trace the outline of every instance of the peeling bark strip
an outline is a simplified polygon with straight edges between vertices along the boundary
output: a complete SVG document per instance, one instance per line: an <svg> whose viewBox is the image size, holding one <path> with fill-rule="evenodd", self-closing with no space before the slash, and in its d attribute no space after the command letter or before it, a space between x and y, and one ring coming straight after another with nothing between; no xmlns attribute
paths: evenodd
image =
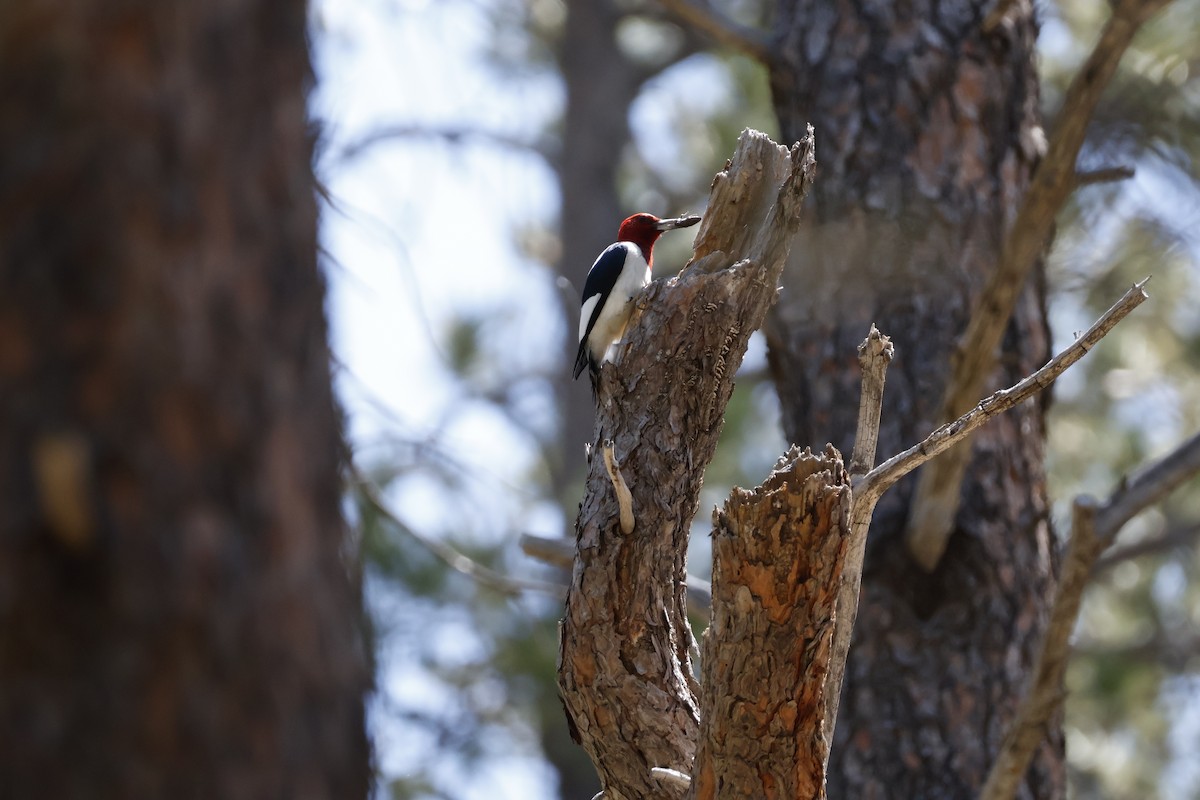
<svg viewBox="0 0 1200 800"><path fill-rule="evenodd" d="M620 533L618 502L602 457L592 458L577 527L577 553L562 632L559 680L565 708L579 740L596 765L608 800L683 796L681 785L652 777L652 767L690 774L700 719L689 653L694 644L686 616L685 585L688 530L697 509L704 470L713 456L736 373L751 333L760 326L772 301L815 167L812 133L788 151L759 132L745 131L727 168L716 176L691 263L675 278L653 284L642 297L615 363L603 365L597 383L596 443L610 438L632 497L635 531L627 536Z"/></svg>
<svg viewBox="0 0 1200 800"><path fill-rule="evenodd" d="M840 455L830 446L821 456L793 447L761 487L751 491L735 489L724 509L714 512L713 551L713 622L705 636L703 656L702 726L695 768L694 797L701 800L738 796L823 799L828 743L824 735L825 687L834 630L836 597L849 541L851 497L849 479Z"/></svg>

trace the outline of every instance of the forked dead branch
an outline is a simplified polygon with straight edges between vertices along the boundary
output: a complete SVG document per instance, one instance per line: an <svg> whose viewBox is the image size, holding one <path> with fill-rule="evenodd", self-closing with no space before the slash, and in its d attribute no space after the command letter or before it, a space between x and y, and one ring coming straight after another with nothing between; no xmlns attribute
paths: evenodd
<svg viewBox="0 0 1200 800"><path fill-rule="evenodd" d="M772 301L815 164L812 136L788 150L759 133L746 131L728 165L714 180L708 213L697 234L693 262L676 277L650 286L643 296L613 363L605 363L597 378L596 440L609 440L630 496L623 503L602 453L595 447L576 531L576 562L562 629L560 688L573 731L596 765L609 798L681 797L680 782L662 779L673 772L691 774L701 717L690 655L695 646L688 621L685 592L687 536L699 502L703 473L715 450L735 375L751 333L760 326ZM632 533L621 533L621 506L632 509Z"/></svg>
<svg viewBox="0 0 1200 800"><path fill-rule="evenodd" d="M775 298L779 274L814 167L811 137L787 150L754 132L745 132L727 167L717 177L691 262L677 277L649 286L612 364L604 364L597 379L597 442L577 525L575 565L562 629L560 687L572 731L596 764L608 798L725 796L734 786L786 796L823 797L828 750L856 609L866 535L876 501L898 478L947 449L989 419L1047 387L1146 297L1139 283L1075 344L1012 388L998 392L909 450L874 466L886 368L893 354L889 339L873 329L860 350L864 387L857 442L849 470L832 447L819 454L793 448L757 490L737 490L715 518L713 620L704 645L702 692L692 676L692 641L685 601L687 540L704 470L711 459L747 340Z"/></svg>

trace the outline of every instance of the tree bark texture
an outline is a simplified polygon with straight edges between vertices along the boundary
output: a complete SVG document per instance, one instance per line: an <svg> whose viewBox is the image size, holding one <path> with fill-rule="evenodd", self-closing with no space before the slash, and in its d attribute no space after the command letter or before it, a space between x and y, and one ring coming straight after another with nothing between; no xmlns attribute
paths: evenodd
<svg viewBox="0 0 1200 800"><path fill-rule="evenodd" d="M339 433L330 382L305 94L310 79L304 3L274 1L201 3L54 1L0 6L0 358L0 795L13 798L366 797L370 774L362 702L369 681L360 631L361 599L344 561L345 533L339 510Z"/></svg>
<svg viewBox="0 0 1200 800"><path fill-rule="evenodd" d="M707 216L697 234L693 261L675 278L653 284L643 295L614 363L603 365L596 383L596 431L585 496L577 523L576 560L563 623L559 681L567 714L577 738L597 766L608 800L682 796L683 790L652 777L652 767L691 773L700 714L690 654L694 645L686 614L685 587L687 538L698 504L703 471L713 456L736 371L751 333L761 324L771 303L814 166L811 138L787 151L760 134L746 133L727 169L715 178ZM621 532L617 485L627 483L632 500L633 530ZM611 442L618 480L611 479L602 451Z"/></svg>
<svg viewBox="0 0 1200 800"><path fill-rule="evenodd" d="M692 797L704 800L737 797L824 798L828 743L824 735L825 687L833 639L838 588L849 542L851 499L848 477L839 454L831 448L820 456L793 447L762 486L752 490L735 489L723 508L713 514L713 619L704 637L699 746L693 769Z"/></svg>
<svg viewBox="0 0 1200 800"><path fill-rule="evenodd" d="M885 457L919 441L938 424L939 404L956 346L1041 151L1034 49L1036 26L1031 3L1019 0L991 35L981 32L990 3L979 0L875 4L780 0L775 23L779 40L769 74L784 137L794 137L810 119L822 144L822 172L788 266L781 298L767 325L770 364L779 391L787 438L802 444L832 443L847 453L855 428L859 374L854 347L873 322L892 337L897 355L890 371L878 451ZM911 478L899 483L879 504L872 527L855 638L847 671L829 774L830 797L960 798L973 795L982 783L1025 685L1054 583L1054 546L1048 526L1043 465L1044 404L1028 403L977 432L954 537L940 566L928 577L910 561L901 541L912 491ZM1040 266L1032 285L1026 287L1003 342L1000 365L987 391L1014 383L1047 360L1048 340ZM1064 794L1063 739L1056 725L1035 759L1021 796L1054 798Z"/></svg>

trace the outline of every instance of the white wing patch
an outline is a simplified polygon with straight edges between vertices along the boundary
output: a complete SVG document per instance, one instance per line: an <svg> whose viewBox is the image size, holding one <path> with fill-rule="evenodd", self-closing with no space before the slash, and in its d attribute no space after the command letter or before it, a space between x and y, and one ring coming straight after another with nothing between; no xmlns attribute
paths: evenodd
<svg viewBox="0 0 1200 800"><path fill-rule="evenodd" d="M582 341L585 335L588 323L596 306L600 299L601 294L596 294L584 300L581 307L578 337L578 341Z"/></svg>
<svg viewBox="0 0 1200 800"><path fill-rule="evenodd" d="M618 341L622 336L633 310L632 299L651 279L650 270L638 247L628 242L618 242L607 249L592 267L594 271L603 259L609 259L618 252L622 254L621 268L610 290L602 289L585 298L581 304L579 334L581 344L586 336L586 349L592 361L598 363L606 358L611 345ZM597 283L604 283L599 279L590 287L595 291ZM589 324L594 313L596 318L589 331ZM589 271L589 281L595 273ZM605 268L611 268L609 263L605 263Z"/></svg>

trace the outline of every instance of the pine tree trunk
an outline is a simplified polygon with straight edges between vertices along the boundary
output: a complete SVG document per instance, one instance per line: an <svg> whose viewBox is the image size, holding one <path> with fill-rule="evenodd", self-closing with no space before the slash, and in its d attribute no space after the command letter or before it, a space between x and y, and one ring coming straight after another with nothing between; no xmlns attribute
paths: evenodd
<svg viewBox="0 0 1200 800"><path fill-rule="evenodd" d="M329 379L305 90L310 81L303 4L265 0L237 3L92 2L59 0L0 6L0 382L0 793L13 798L365 797L370 773L361 699L368 680L359 628L360 598L347 573L338 486L339 433Z"/></svg>
<svg viewBox="0 0 1200 800"><path fill-rule="evenodd" d="M993 35L983 35L982 20L993 4L976 0L875 5L782 0L776 20L782 55L771 66L772 88L785 142L801 137L808 121L816 127L821 170L767 331L770 363L780 394L787 438L814 447L828 441L848 453L854 432L859 377L854 348L873 322L893 338L897 355L888 376L879 451L882 458L922 439L936 424L941 397L960 336L1041 151L1035 61L1032 5L1020 0ZM902 538L912 492L912 476L883 498L872 528L858 618L830 766L830 798L959 798L972 796L982 783L1024 686L1054 581L1054 546L1048 525L1043 463L1044 406L1028 404L991 423L976 436L955 533L937 571L927 576L908 557ZM1049 350L1040 269L1011 321L993 387L1011 385L1045 361ZM1041 748L1022 792L1025 797L1060 797L1065 789L1062 734L1056 728Z"/></svg>

